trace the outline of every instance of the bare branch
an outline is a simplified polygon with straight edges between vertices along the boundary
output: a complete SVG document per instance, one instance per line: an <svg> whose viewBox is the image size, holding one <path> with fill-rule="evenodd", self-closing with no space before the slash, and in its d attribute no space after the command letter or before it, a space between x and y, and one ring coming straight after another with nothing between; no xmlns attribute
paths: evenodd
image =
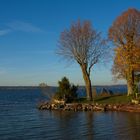
<svg viewBox="0 0 140 140"><path fill-rule="evenodd" d="M104 41L101 37L101 33L100 33L93 29L90 22L88 21L84 21L83 23L79 21L76 23L71 25L70 29L68 30L63 30L65 31L61 33L59 44L58 54L62 55L65 59L71 60L75 60L81 65L86 64L89 72L90 74L90 71L93 66L94 65L100 61L101 56L104 55L105 49L104 51L105 39Z"/></svg>

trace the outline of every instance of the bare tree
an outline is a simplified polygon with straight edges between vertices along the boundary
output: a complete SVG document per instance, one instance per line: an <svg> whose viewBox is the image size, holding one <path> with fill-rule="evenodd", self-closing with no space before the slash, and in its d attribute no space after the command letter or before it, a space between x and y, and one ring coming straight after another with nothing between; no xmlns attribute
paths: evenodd
<svg viewBox="0 0 140 140"><path fill-rule="evenodd" d="M52 100L53 95L53 91L50 86L49 86L45 83L40 83L39 86L41 90L42 95L45 96L50 100Z"/></svg>
<svg viewBox="0 0 140 140"><path fill-rule="evenodd" d="M77 22L72 24L70 28L65 30L61 33L58 51L58 54L62 56L66 59L70 61L73 60L77 62L80 66L83 74L84 81L85 81L87 97L88 100L92 100L92 93L91 82L90 78L91 70L95 64L99 62L104 55L105 53L105 48L104 46L106 41L101 38L101 33L96 31L92 26L90 22L88 21L81 22L79 19Z"/></svg>

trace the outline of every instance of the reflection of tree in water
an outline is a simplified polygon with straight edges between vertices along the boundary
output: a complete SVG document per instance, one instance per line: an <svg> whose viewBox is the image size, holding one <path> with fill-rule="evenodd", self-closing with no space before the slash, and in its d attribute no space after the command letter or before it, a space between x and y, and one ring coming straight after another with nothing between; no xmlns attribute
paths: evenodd
<svg viewBox="0 0 140 140"><path fill-rule="evenodd" d="M132 140L139 139L140 137L140 132L139 134L140 126L140 114L135 113L123 112L114 112L110 113L112 114L112 120L114 123L114 125L112 125L112 138L114 138L118 140L122 139L127 140ZM108 127L110 127L109 125Z"/></svg>
<svg viewBox="0 0 140 140"><path fill-rule="evenodd" d="M39 83L40 90L41 88L41 93L44 98L48 100L51 100L53 96L53 91L52 87L49 86L45 83L41 83L40 85Z"/></svg>
<svg viewBox="0 0 140 140"><path fill-rule="evenodd" d="M103 140L136 140L140 138L140 132L139 134L140 126L140 114L138 113L117 112L82 112L62 111L42 111L44 112L40 112L42 118L43 118L47 123L47 127L49 122L50 126L50 130L45 130L48 137L54 137L54 139L74 140L78 139L85 140L92 140L96 139ZM41 125L44 126L44 123ZM48 121L45 120L50 120ZM47 133L50 132L52 133Z"/></svg>
<svg viewBox="0 0 140 140"><path fill-rule="evenodd" d="M79 138L81 131L79 131L80 123L79 123L81 119L81 115L82 116L80 112L66 111L53 111L52 113L55 121L56 119L57 121L57 125L55 127L58 131L59 132L58 139L71 140L75 139L79 139Z"/></svg>
<svg viewBox="0 0 140 140"><path fill-rule="evenodd" d="M87 121L87 140L93 140L94 138L94 133L93 126L94 128L93 124L94 122L93 118L94 120L93 116L93 112L88 112L86 113Z"/></svg>
<svg viewBox="0 0 140 140"><path fill-rule="evenodd" d="M127 120L128 122L128 126L129 130L128 128L128 134L129 138L132 137L130 138L136 139L140 138L140 114L139 113L135 113L131 114L132 113L127 113L128 117L125 117L129 119Z"/></svg>
<svg viewBox="0 0 140 140"><path fill-rule="evenodd" d="M73 112L69 111L71 112L63 111L65 112L61 111L63 112L55 111L57 112L53 112L54 116L58 119L59 119L58 124L59 125L55 126L59 128L57 129L62 131L60 132L63 139L69 140L74 139L91 140L93 140L95 136L94 135L94 113L92 112Z"/></svg>

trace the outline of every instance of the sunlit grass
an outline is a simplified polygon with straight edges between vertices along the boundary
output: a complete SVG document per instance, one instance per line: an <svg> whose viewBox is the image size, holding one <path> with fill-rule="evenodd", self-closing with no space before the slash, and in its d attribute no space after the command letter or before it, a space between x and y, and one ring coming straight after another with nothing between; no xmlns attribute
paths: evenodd
<svg viewBox="0 0 140 140"><path fill-rule="evenodd" d="M94 97L93 101L87 101L86 98L82 98L78 99L78 102L81 103L91 103L106 104L123 104L130 103L131 102L131 98L133 97L129 96L125 95L127 94L119 94L117 95L109 95L103 96L97 95L99 96Z"/></svg>

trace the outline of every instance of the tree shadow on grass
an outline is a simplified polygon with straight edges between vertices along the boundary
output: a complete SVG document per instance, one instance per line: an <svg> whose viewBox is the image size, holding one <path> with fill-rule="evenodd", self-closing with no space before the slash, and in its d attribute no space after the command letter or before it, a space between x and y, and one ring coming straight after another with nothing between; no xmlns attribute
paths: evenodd
<svg viewBox="0 0 140 140"><path fill-rule="evenodd" d="M112 99L119 96L123 96L119 94L118 95L114 95L110 96L112 95L108 96L103 96L96 99L94 100L97 101L101 101L109 99Z"/></svg>

